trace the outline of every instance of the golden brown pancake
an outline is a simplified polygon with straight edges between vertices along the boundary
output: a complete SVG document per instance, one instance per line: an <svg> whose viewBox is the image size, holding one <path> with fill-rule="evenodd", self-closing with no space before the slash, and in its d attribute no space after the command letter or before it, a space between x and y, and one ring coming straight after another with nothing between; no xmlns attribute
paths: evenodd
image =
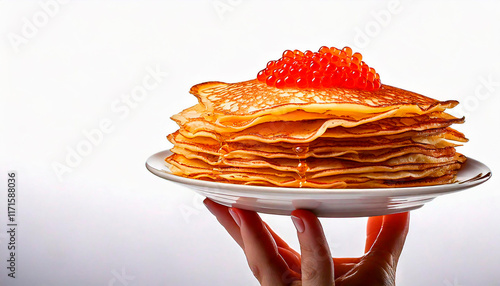
<svg viewBox="0 0 500 286"><path fill-rule="evenodd" d="M402 182L419 180L424 178L431 179L456 174L456 170L460 168L461 162L429 166L425 168L419 169L411 165L407 165L395 166L391 171L387 170L385 172L335 173L333 172L320 174L315 176L308 176L307 178L292 172L282 172L276 173L269 169L259 169L254 172L250 169L246 173L244 169L231 167L223 168L216 168L211 170L204 167L204 162L197 160L191 160L175 155L168 159L167 163L172 164L171 169L173 173L193 178L206 178L217 181L221 181L236 182L248 184L255 184L254 182L261 182L257 184L274 186L287 187L354 187L354 184L359 184L363 183L364 187L383 187L382 184L387 184L392 181L395 187L408 186Z"/></svg>
<svg viewBox="0 0 500 286"><path fill-rule="evenodd" d="M339 178L333 179L328 177L312 179L305 182L301 182L290 180L284 180L277 184L269 183L268 181L254 180L249 177L242 177L241 180L236 179L236 180L221 178L214 179L216 178L206 174L201 174L190 178L223 183L226 183L261 186L276 187L280 187L286 184L286 187L299 188L351 188L355 189L360 188L394 188L413 187L439 185L453 183L457 172L450 172L449 174L439 177L427 177L422 179L408 180L372 180L365 178L356 178L353 180L342 180L346 178Z"/></svg>
<svg viewBox="0 0 500 286"><path fill-rule="evenodd" d="M299 157L293 154L288 156L276 156L276 154L270 153L269 155L266 153L254 154L242 150L235 155L231 153L223 154L212 154L201 151L195 151L177 146L175 146L170 150L174 153L183 155L189 158L203 157L208 163L213 162L224 162L231 159L235 160L239 159L246 160L259 160L260 158L277 159L287 159L292 160L312 158L323 158L327 159L332 158L361 162L380 162L388 160L392 158L398 157L409 154L415 154L416 157L423 155L435 158L442 157L451 156L455 153L455 149L453 147L449 147L434 149L428 149L417 146L406 146L398 148L388 148L384 149L360 151L352 150L347 150L325 153L320 153L319 156L303 156Z"/></svg>
<svg viewBox="0 0 500 286"><path fill-rule="evenodd" d="M300 109L308 112L319 113L330 111L370 113L378 113L396 109L401 113L410 113L421 114L434 111L442 111L447 108L451 108L457 105L458 101L446 101L442 102L416 93L386 85L375 91L370 91L342 88L314 89L278 89L267 85L255 79L243 82L230 84L221 82L209 82L196 85L191 88L190 92L197 97L201 104L205 105L208 117L214 117L214 122L237 121L243 121L270 114L280 115Z"/></svg>
<svg viewBox="0 0 500 286"><path fill-rule="evenodd" d="M332 114L329 110L322 113L311 113L301 110L294 111L280 115L272 115L257 117L251 120L230 125L221 125L206 119L203 117L204 107L198 104L181 112L171 117L177 124L187 131L191 133L206 131L224 134L243 130L261 123L275 124L279 124L283 122L289 122L293 124L293 122L310 121L319 119L323 119L327 124L326 128L336 126L351 127L389 117L393 117L397 110L393 109L381 113L367 114L341 114L341 112L335 112ZM265 124L258 126L266 126Z"/></svg>
<svg viewBox="0 0 500 286"><path fill-rule="evenodd" d="M249 140L234 142L221 142L209 137L203 137L187 138L181 135L178 131L167 136L168 140L177 147L188 149L194 152L201 152L230 158L233 157L243 157L247 154L252 155L263 156L271 158L285 158L330 157L334 157L349 153L356 153L365 151L391 148L412 147L417 147L428 150L437 150L441 148L453 147L460 146L443 139L448 139L462 142L466 141L465 137L457 131L450 128L444 129L437 129L420 132L409 131L396 138L394 137L383 136L363 138L348 138L340 139L320 137L312 142L304 144L295 144L283 142L272 144Z"/></svg>
<svg viewBox="0 0 500 286"><path fill-rule="evenodd" d="M335 119L329 120L308 120L304 121L268 122L256 125L241 131L229 133L219 133L208 129L192 133L185 129L181 125L180 133L187 138L192 138L200 136L205 137L210 137L219 141L234 142L234 141L253 140L268 143L284 142L303 143L308 143L320 137L343 138L371 137L385 135L391 135L403 133L409 131L420 131L439 128L445 128L455 123L463 123L464 119L459 119L445 113L433 113L412 117L403 117L385 118L372 122L348 127L338 126L339 120Z"/></svg>
<svg viewBox="0 0 500 286"><path fill-rule="evenodd" d="M222 124L210 121L211 117L203 105L197 104L171 117L177 124L192 133L205 130L212 130L219 133L223 133L239 131L251 127L260 123L284 121L298 121L320 119L336 119L340 121L335 125L340 126L350 127L364 123L396 115L399 111L396 109L392 109L379 113L374 113L370 114L366 113L347 112L327 110L320 113L314 113L301 110L295 110L284 114L276 115L271 114L253 118L249 120L240 122L226 122ZM404 114L401 116L413 116L417 114Z"/></svg>
<svg viewBox="0 0 500 286"><path fill-rule="evenodd" d="M366 176L366 174L379 173L378 177L383 178L394 178L394 172L407 171L417 172L442 166L461 164L465 161L464 155L457 154L451 157L444 157L439 160L430 160L426 158L421 162L414 162L410 155L405 158L392 159L386 162L379 164L362 164L357 162L338 160L331 160L327 162L323 159L317 159L307 160L307 163L287 161L279 161L275 160L267 161L262 159L253 161L239 162L224 162L232 165L224 164L216 165L214 162L208 163L203 159L198 157L188 158L179 154L175 154L167 158L167 163L175 166L185 174L192 175L204 173L213 174L252 173L259 177L266 177L270 175L282 177L286 176L290 176L307 179L327 176L340 175L355 174L359 176ZM301 171L301 164L306 168Z"/></svg>
<svg viewBox="0 0 500 286"><path fill-rule="evenodd" d="M464 118L456 118L444 111L457 105L457 101L439 101L422 95L386 85L375 91L370 91L342 88L314 89L279 89L254 80L231 84L219 82L209 82L194 86L191 90L200 103L171 117L179 126L179 130L166 136L173 145L172 154L165 160L172 173L190 178L229 183L286 187L331 188L362 188L419 186L452 183L466 158L454 150L459 144L450 141L463 142L468 141L463 134L451 128L452 124L464 122Z"/></svg>

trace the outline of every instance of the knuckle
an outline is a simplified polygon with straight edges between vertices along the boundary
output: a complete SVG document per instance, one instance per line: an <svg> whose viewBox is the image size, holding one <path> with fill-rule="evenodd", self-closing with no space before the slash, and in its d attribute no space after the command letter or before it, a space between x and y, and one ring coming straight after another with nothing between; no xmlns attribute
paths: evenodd
<svg viewBox="0 0 500 286"><path fill-rule="evenodd" d="M319 244L321 245L307 246L301 246L301 251L303 254L306 253L310 255L312 257L317 260L320 260L331 259L329 250L326 245Z"/></svg>
<svg viewBox="0 0 500 286"><path fill-rule="evenodd" d="M318 247L316 253L316 257L318 260L322 260L331 259L329 249L325 247Z"/></svg>
<svg viewBox="0 0 500 286"><path fill-rule="evenodd" d="M298 278L292 271L288 270L286 270L282 275L281 280L287 285L294 285L294 284L298 279Z"/></svg>
<svg viewBox="0 0 500 286"><path fill-rule="evenodd" d="M300 246L302 254L303 253L314 253L314 249L315 247L311 246L313 245L301 244Z"/></svg>
<svg viewBox="0 0 500 286"><path fill-rule="evenodd" d="M262 273L260 268L258 264L250 264L249 266L253 274L257 279L259 281L261 281L262 277L261 278Z"/></svg>
<svg viewBox="0 0 500 286"><path fill-rule="evenodd" d="M368 271L367 276L370 277L371 285L395 285L396 266L393 262L391 255L387 252L381 252L386 255L383 257L380 257L381 253L375 253L374 256L369 254L363 259L359 265L359 267L365 269L365 271Z"/></svg>
<svg viewBox="0 0 500 286"><path fill-rule="evenodd" d="M302 270L302 280L305 281L317 280L319 274L317 270L313 267L304 267Z"/></svg>
<svg viewBox="0 0 500 286"><path fill-rule="evenodd" d="M385 265L390 267L394 267L397 262L397 256L392 253L392 252L385 250L373 250L366 254L366 257L370 260L374 262L376 262L382 265L386 264Z"/></svg>

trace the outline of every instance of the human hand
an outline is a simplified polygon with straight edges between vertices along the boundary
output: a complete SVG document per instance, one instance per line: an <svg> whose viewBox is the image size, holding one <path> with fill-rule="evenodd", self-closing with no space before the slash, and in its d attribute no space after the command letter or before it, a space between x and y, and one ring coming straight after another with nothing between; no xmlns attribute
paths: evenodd
<svg viewBox="0 0 500 286"><path fill-rule="evenodd" d="M204 203L228 232L244 251L249 265L254 275L262 285L301 285L305 286L334 285L340 286L361 285L395 285L395 276L397 263L403 247L409 226L409 213L403 213L368 218L365 254L360 258L331 258L329 247L321 225L318 219L312 212L304 210L296 210L292 212L292 220L296 227L301 250L301 255L287 245L259 216L256 212L222 206L206 198Z"/></svg>

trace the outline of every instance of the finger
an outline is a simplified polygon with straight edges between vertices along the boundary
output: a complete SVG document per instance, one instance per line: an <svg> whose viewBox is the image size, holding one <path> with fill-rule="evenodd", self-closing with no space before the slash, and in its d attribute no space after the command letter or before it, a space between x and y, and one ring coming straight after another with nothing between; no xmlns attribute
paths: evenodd
<svg viewBox="0 0 500 286"><path fill-rule="evenodd" d="M236 208L229 209L234 217L235 221L239 221L244 248L248 263L254 275L262 285L287 285L293 281L283 281L289 278L290 271L284 259L279 255L277 246L271 234L267 229L262 221L256 212L238 209Z"/></svg>
<svg viewBox="0 0 500 286"><path fill-rule="evenodd" d="M289 246L281 237L274 232L266 222L263 222L267 229L270 233L274 239L278 247L284 248L292 252L298 257L300 258L300 254Z"/></svg>
<svg viewBox="0 0 500 286"><path fill-rule="evenodd" d="M289 268L298 273L300 273L300 266L301 262L300 258L300 254L290 247L280 236L275 233L269 225L265 222L263 222L266 228L269 232L273 238L278 248L278 252L283 258L287 264Z"/></svg>
<svg viewBox="0 0 500 286"><path fill-rule="evenodd" d="M273 238L277 245L279 254L281 255L289 267L293 270L298 273L300 273L300 265L301 261L300 258L300 254L290 247L280 236L275 233L269 225L265 222L263 222L265 226Z"/></svg>
<svg viewBox="0 0 500 286"><path fill-rule="evenodd" d="M290 269L297 273L301 273L301 261L300 256L299 256L294 252L287 248L283 248L278 246L278 252L280 255L285 261Z"/></svg>
<svg viewBox="0 0 500 286"><path fill-rule="evenodd" d="M292 219L297 229L301 252L301 265L302 285L306 286L317 285L334 285L334 277L333 260L331 256L328 244L321 225L317 217L309 211L303 210L296 210L292 212Z"/></svg>
<svg viewBox="0 0 500 286"><path fill-rule="evenodd" d="M409 212L383 216L382 224L379 235L378 235L369 252L373 253L377 256L386 260L392 267L396 266L400 255L402 251L409 228Z"/></svg>
<svg viewBox="0 0 500 286"><path fill-rule="evenodd" d="M227 231L235 241L239 244L242 249L244 248L239 226L235 222L228 210L228 207L218 204L207 198L203 202L207 208L217 219L220 223Z"/></svg>
<svg viewBox="0 0 500 286"><path fill-rule="evenodd" d="M382 226L383 216L374 216L376 217L371 217L368 219L367 226L367 236L365 246L365 253L366 253L372 248L373 244L375 241L380 232L381 226Z"/></svg>

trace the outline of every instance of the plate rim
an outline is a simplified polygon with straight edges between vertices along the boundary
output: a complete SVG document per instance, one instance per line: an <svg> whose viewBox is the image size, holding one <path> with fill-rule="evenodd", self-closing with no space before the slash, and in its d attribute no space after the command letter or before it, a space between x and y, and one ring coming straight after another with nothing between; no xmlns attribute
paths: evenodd
<svg viewBox="0 0 500 286"><path fill-rule="evenodd" d="M470 188L485 182L491 178L492 174L491 169L481 162L472 158L468 157L464 166L459 172L464 172L465 168L480 168L486 170L473 177L469 178L464 181L460 181L449 184L428 186L393 188L375 188L355 189L351 188L337 189L307 188L274 187L266 186L243 185L208 181L183 177L172 174L165 164L164 159L172 153L170 150L164 150L151 155L146 161L146 168L155 175L164 179L181 184L233 192L243 192L247 194L259 194L263 192L267 195L283 195L306 196L311 199L317 196L333 195L337 196L340 195L387 196L397 197L402 196L422 196L456 192L465 189ZM159 168L158 161L163 162Z"/></svg>

